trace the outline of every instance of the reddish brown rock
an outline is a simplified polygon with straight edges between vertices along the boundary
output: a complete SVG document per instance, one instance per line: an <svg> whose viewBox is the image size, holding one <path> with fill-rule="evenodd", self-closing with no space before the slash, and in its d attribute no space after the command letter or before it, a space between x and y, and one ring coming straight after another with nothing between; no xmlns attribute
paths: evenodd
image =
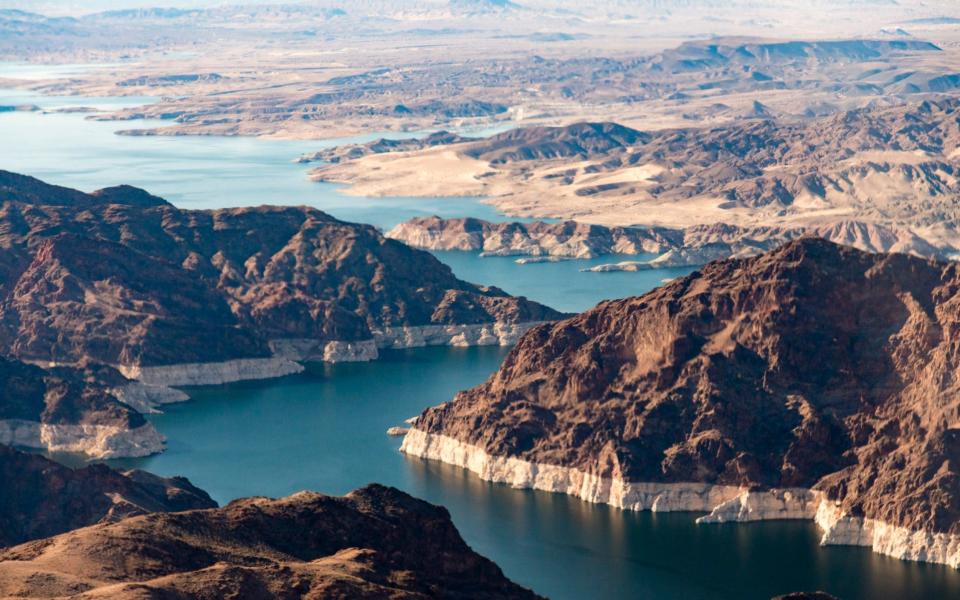
<svg viewBox="0 0 960 600"><path fill-rule="evenodd" d="M122 186L88 194L47 184L23 175L0 172L0 341L10 354L24 359L70 363L94 362L125 365L159 365L269 356L269 341L290 338L350 341L370 340L374 331L388 327L540 321L560 316L553 310L502 291L463 282L433 256L385 238L372 226L341 222L317 210L304 207L265 207L203 211L182 210L139 189Z"/></svg>
<svg viewBox="0 0 960 600"><path fill-rule="evenodd" d="M154 512L173 511L217 507L216 503L204 492L182 477L162 478L139 470L119 472L99 463L75 470L37 455L24 453L0 444L0 496L0 546L9 546L31 540L59 534L77 528L100 523L114 522L126 517Z"/></svg>
<svg viewBox="0 0 960 600"><path fill-rule="evenodd" d="M539 596L509 581L495 564L472 551L460 537L446 510L411 497L398 490L372 484L340 498L305 492L281 499L249 498L232 502L224 508L176 513L158 513L91 527L0 551L0 595L33 598L76 594L80 597L141 598L189 597L199 599L233 597L256 598L408 598L535 599Z"/></svg>
<svg viewBox="0 0 960 600"><path fill-rule="evenodd" d="M114 368L91 366L85 368L59 367L45 369L16 360L0 357L0 443L58 451L83 452L102 458L121 456L140 456L160 451L163 446L163 438L136 410L119 400L115 394L115 386L128 383Z"/></svg>
<svg viewBox="0 0 960 600"><path fill-rule="evenodd" d="M492 455L576 468L593 474L641 482L699 482L758 488L804 487L822 490L847 513L914 530L960 534L960 386L960 266L895 254L868 254L821 240L801 239L760 257L717 262L643 296L603 303L576 317L528 331L490 380L423 414L413 427L475 445Z"/></svg>

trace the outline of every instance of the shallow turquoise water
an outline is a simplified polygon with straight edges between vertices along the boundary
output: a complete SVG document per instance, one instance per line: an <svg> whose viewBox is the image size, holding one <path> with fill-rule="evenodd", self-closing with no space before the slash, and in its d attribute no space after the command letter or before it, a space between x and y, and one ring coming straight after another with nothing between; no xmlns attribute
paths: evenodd
<svg viewBox="0 0 960 600"><path fill-rule="evenodd" d="M376 480L448 507L462 533L474 548L497 561L510 577L554 598L758 599L793 590L824 589L847 599L960 597L960 574L948 568L900 562L856 548L819 548L813 524L789 522L696 527L690 514L627 513L561 496L488 484L456 468L405 457L398 452L399 440L385 436L385 430L426 407L450 399L458 390L477 384L497 368L507 350L488 348L430 348L390 352L374 363L311 366L306 374L289 378L191 390L193 401L167 407L165 414L149 417L170 442L166 453L145 459L117 461L117 465L144 467L164 475L185 474L221 502L245 495L282 495L305 488L338 494ZM138 185L183 207L204 208L271 203L315 205L341 218L387 227L416 214L502 218L476 199L370 199L342 196L335 186L308 182L304 166L290 162L301 153L318 149L323 143L204 137L121 137L112 131L157 123L101 123L66 114L0 113L0 167L87 190L119 183ZM503 288L567 311L583 310L602 299L638 294L689 270L630 273L580 273L583 266L622 259L612 256L592 261L515 265L512 258L480 258L473 253L436 252L462 278ZM43 98L0 90L0 104L33 103L47 107L98 104L83 98ZM144 99L110 98L101 102L112 107Z"/></svg>

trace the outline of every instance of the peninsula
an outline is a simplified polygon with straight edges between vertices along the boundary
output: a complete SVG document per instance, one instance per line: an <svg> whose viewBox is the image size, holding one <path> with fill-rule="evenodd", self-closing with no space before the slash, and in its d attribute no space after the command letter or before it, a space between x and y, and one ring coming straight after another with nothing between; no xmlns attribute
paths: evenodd
<svg viewBox="0 0 960 600"><path fill-rule="evenodd" d="M535 328L526 334L488 381L419 416L403 441L402 452L461 466L488 480L565 493L630 510L703 511L700 523L770 519L812 519L823 529L823 543L863 545L899 558L960 566L960 494L956 421L960 399L952 374L958 369L955 328L960 319L958 266L897 254L870 254L817 239L803 238L759 257L719 261L639 297L605 302L574 318Z"/></svg>
<svg viewBox="0 0 960 600"><path fill-rule="evenodd" d="M511 344L530 326L562 316L554 310L496 289L463 282L430 254L386 238L372 226L342 222L313 208L268 206L204 211L183 210L136 187L118 186L89 194L48 184L26 176L0 171L0 243L5 248L0 263L0 341L11 361L0 367L22 371L13 381L30 380L30 386L14 385L0 403L0 443L20 443L52 449L84 450L96 456L140 455L160 450L160 438L138 413L187 397L171 386L201 385L282 376L302 371L301 361L375 360L379 349L431 345ZM144 433L135 440L119 434L135 430ZM56 406L82 406L83 410L55 410Z"/></svg>

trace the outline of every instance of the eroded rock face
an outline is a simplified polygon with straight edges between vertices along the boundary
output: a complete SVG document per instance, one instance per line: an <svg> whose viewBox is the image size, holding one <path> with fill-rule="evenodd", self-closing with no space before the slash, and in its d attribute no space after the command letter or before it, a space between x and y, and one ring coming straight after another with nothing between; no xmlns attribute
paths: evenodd
<svg viewBox="0 0 960 600"><path fill-rule="evenodd" d="M204 492L182 477L163 478L141 471L119 472L99 463L75 470L37 455L28 454L0 444L0 497L0 546L10 546L31 540L47 537L89 525L114 522L126 517L154 512L177 511L217 507L216 503Z"/></svg>
<svg viewBox="0 0 960 600"><path fill-rule="evenodd" d="M458 280L449 268L428 254L384 238L374 227L341 222L317 210L303 207L266 207L204 211L181 210L139 189L122 186L89 194L49 185L29 177L0 171L0 243L5 248L0 261L0 341L12 355L29 360L70 364L88 361L130 367L211 362L271 357L270 341L282 339L353 342L374 339L374 332L385 328L541 321L560 316L553 310L493 288L483 288Z"/></svg>
<svg viewBox="0 0 960 600"><path fill-rule="evenodd" d="M426 412L413 425L416 431L465 444L489 456L568 468L607 481L711 484L736 490L813 489L840 515L904 532L960 534L960 486L956 426L960 401L955 375L959 367L960 267L897 254L869 254L816 239L801 239L760 257L711 263L700 271L637 298L606 302L574 318L528 331L490 380ZM463 448L444 450L468 467ZM892 554L924 560L921 548ZM811 519L815 503L795 510ZM945 550L943 563L958 559Z"/></svg>
<svg viewBox="0 0 960 600"><path fill-rule="evenodd" d="M339 498L304 491L284 499L250 498L235 501L223 508L142 516L80 530L0 551L0 596L43 597L82 593L120 598L142 598L143 594L199 598L220 598L241 592L244 597L295 598L307 597L392 598L538 598L533 593L509 581L495 564L473 552L460 537L446 510L411 497L398 490L372 484Z"/></svg>
<svg viewBox="0 0 960 600"><path fill-rule="evenodd" d="M118 398L113 386L126 384L126 380L111 368L90 366L86 368L60 367L45 369L16 360L0 357L0 443L58 451L84 453L97 458L108 458L120 456L141 456L159 452L163 447L163 438L139 412Z"/></svg>

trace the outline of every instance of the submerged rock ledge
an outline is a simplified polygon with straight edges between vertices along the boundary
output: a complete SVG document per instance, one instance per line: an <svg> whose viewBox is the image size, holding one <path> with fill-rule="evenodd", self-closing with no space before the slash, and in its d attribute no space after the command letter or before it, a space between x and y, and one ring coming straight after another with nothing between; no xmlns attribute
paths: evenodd
<svg viewBox="0 0 960 600"><path fill-rule="evenodd" d="M573 468L532 462L513 457L491 455L482 449L447 436L410 428L399 450L410 456L439 461L469 470L484 480L520 488L562 493L593 503L600 503L628 510L649 510L655 512L704 512L709 514L695 519L700 524L770 520L813 520L822 531L821 545L849 545L869 547L874 552L904 560L937 563L960 569L960 535L912 530L873 519L865 519L845 514L837 503L830 500L821 491L799 488L757 490L741 487L692 482L676 483L636 482L602 477Z"/></svg>

